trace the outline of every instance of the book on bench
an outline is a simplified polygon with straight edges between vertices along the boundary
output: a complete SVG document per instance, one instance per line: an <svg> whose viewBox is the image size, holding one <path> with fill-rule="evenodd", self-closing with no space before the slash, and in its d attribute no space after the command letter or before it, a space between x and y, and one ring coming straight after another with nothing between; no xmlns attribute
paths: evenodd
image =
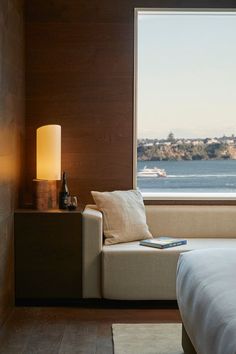
<svg viewBox="0 0 236 354"><path fill-rule="evenodd" d="M179 246L187 244L187 240L183 239L177 239L169 237L163 236L164 237L159 237L151 239L148 239L140 241L140 245L145 246L157 248L161 249Z"/></svg>

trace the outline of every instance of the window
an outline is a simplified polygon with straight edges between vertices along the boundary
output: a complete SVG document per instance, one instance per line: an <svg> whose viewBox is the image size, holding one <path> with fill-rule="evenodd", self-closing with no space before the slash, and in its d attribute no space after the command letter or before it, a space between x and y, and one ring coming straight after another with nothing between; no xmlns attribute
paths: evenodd
<svg viewBox="0 0 236 354"><path fill-rule="evenodd" d="M137 151L135 173L136 186L146 195L162 194L180 196L191 194L195 196L199 195L232 197L236 196L236 12L229 10L164 10L136 9L135 22L135 115L137 136L135 140Z"/></svg>

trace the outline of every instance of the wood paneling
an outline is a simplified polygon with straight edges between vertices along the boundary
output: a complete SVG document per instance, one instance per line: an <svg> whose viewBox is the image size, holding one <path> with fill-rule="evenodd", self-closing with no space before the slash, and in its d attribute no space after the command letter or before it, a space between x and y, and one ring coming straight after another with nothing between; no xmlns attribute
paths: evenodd
<svg viewBox="0 0 236 354"><path fill-rule="evenodd" d="M27 0L26 5L26 63L26 116L27 138L26 185L29 203L32 195L31 181L35 176L35 129L41 125L53 123L62 125L62 168L67 171L69 186L73 194L78 194L84 203L91 202L90 190L132 189L133 157L133 63L134 31L133 24L135 7L210 7L235 7L235 0L191 0L187 1L173 0L91 0L87 1L81 0Z"/></svg>
<svg viewBox="0 0 236 354"><path fill-rule="evenodd" d="M16 300L29 299L78 299L82 297L82 214L78 211L66 211L52 210L48 212L44 211L21 210L15 212L14 234L15 236L15 292Z"/></svg>
<svg viewBox="0 0 236 354"><path fill-rule="evenodd" d="M26 116L27 136L26 145L31 148L27 150L27 184L30 201L31 191L31 181L35 176L35 130L37 126L53 122L62 125L62 168L67 171L69 188L73 194L78 194L84 203L91 201L90 193L91 189L104 190L123 189L132 188L132 180L133 84L133 29L132 22L126 21L134 16L131 11L128 15L122 11L126 6L125 2L121 2L117 5L108 1L93 1L88 2L80 1L52 1L48 2L40 1L27 1L27 8L26 38L27 42L26 59L27 64L26 79Z"/></svg>
<svg viewBox="0 0 236 354"><path fill-rule="evenodd" d="M14 279L13 275L14 271L13 252L13 212L18 203L18 192L20 181L22 162L22 151L24 136L24 34L23 1L19 0L1 0L0 3L0 326L12 308L14 301Z"/></svg>

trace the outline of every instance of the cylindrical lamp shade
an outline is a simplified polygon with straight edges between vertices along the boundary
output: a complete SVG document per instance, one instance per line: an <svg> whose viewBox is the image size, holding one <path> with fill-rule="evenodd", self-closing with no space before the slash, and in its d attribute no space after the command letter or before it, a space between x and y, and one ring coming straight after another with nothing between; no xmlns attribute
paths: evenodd
<svg viewBox="0 0 236 354"><path fill-rule="evenodd" d="M36 158L37 168L36 178L46 180L61 180L61 126L57 125L47 125L41 127L37 129L37 154Z"/></svg>

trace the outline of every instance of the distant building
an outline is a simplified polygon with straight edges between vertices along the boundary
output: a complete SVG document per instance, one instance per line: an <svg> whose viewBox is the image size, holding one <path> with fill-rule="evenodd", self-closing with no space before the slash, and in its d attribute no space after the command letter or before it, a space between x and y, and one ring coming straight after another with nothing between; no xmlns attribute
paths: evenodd
<svg viewBox="0 0 236 354"><path fill-rule="evenodd" d="M224 142L229 145L233 145L234 144L234 140L232 139L226 139Z"/></svg>
<svg viewBox="0 0 236 354"><path fill-rule="evenodd" d="M194 146L201 145L202 145L205 143L201 140L193 140L192 143Z"/></svg>
<svg viewBox="0 0 236 354"><path fill-rule="evenodd" d="M152 147L153 145L153 143L147 143L143 144L145 147Z"/></svg>
<svg viewBox="0 0 236 354"><path fill-rule="evenodd" d="M218 139L214 138L207 138L205 141L206 144L208 145L213 144L220 143L220 141Z"/></svg>

